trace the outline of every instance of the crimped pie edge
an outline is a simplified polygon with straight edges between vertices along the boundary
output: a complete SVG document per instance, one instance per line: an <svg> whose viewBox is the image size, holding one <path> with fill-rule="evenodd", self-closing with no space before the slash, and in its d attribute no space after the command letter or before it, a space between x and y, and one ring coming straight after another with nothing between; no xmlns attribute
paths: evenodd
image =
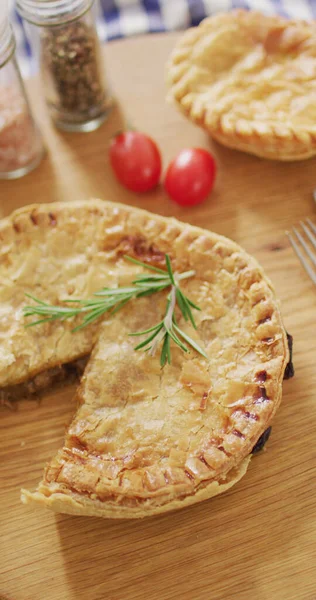
<svg viewBox="0 0 316 600"><path fill-rule="evenodd" d="M72 493L71 495L65 494L57 491L52 493L44 484L40 484L38 490L33 493L24 489L21 490L21 500L23 504L40 506L59 513L74 515L79 515L94 516L103 518L120 519L129 519L142 518L180 509L216 496L228 490L233 486L245 475L251 459L250 455L242 460L238 468L234 468L231 473L228 473L228 481L220 483L216 481L212 481L204 487L191 495L188 495L181 499L178 498L167 501L159 505L153 506L150 499L144 506L140 506L133 508L112 502L103 502L91 499L81 495Z"/></svg>

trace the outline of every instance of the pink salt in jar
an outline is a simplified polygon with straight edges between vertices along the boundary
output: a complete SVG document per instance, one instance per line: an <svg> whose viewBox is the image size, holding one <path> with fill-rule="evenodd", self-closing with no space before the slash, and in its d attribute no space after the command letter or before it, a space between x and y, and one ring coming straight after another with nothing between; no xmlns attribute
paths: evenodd
<svg viewBox="0 0 316 600"><path fill-rule="evenodd" d="M35 168L40 162L44 154L44 150L41 136L32 116L15 55L15 39L9 22L5 20L0 26L0 179L13 179L23 176Z"/></svg>

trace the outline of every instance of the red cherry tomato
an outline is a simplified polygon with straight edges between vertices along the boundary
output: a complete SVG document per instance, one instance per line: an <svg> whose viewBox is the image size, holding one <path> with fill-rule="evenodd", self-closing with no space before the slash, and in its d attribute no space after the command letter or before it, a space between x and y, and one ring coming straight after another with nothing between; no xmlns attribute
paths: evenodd
<svg viewBox="0 0 316 600"><path fill-rule="evenodd" d="M151 138L144 134L136 131L126 131L116 136L111 142L109 151L110 161L115 174L120 183L128 189L137 192L147 192L156 186L160 180L161 170L161 158L159 150L156 144Z"/></svg>
<svg viewBox="0 0 316 600"><path fill-rule="evenodd" d="M204 201L212 190L214 184L216 172L216 165L214 157L204 149L198 148L183 149L170 164L167 170L164 182L165 189L170 198L182 206L194 206Z"/></svg>

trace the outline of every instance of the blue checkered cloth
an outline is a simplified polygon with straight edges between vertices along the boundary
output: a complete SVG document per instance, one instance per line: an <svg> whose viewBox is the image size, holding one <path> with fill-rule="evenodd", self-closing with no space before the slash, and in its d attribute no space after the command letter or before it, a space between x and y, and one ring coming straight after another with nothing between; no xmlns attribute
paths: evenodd
<svg viewBox="0 0 316 600"><path fill-rule="evenodd" d="M103 42L135 35L185 29L191 26L198 25L202 19L219 11L227 11L235 8L256 9L268 14L277 13L286 17L306 19L316 19L316 0L181 0L96 0L94 9L96 13L99 34ZM29 75L32 71L31 51L25 35L21 21L13 7L12 10L12 18L16 34L19 61L24 75Z"/></svg>

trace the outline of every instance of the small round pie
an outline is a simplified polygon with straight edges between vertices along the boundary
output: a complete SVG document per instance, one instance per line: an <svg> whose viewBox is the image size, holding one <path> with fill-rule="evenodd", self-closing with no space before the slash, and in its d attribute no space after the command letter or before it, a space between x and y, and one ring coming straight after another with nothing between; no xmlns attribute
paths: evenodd
<svg viewBox="0 0 316 600"><path fill-rule="evenodd" d="M226 146L254 154L261 157L279 160L296 160L308 158L316 154L316 21L308 22L289 20L276 16L266 16L258 12L238 10L204 19L199 26L186 32L177 44L168 62L167 79L170 90L169 95L189 118L207 130L212 137Z"/></svg>
<svg viewBox="0 0 316 600"><path fill-rule="evenodd" d="M45 470L43 479L35 493L23 490L22 501L43 505L59 512L106 517L128 518L141 517L183 507L223 492L239 480L245 472L254 446L268 426L281 400L283 375L289 359L287 339L272 286L259 265L235 243L217 234L120 204L92 200L88 202L35 205L21 209L0 222L0 314L0 394L18 395L29 384L31 391L54 378L61 367L90 356L77 393L79 407L67 432L63 446ZM174 272L194 270L196 275L180 283L182 290L201 310L195 311L196 331L177 312L177 323L207 352L207 360L193 350L188 355L172 344L172 363L161 369L158 357L134 350L135 339L128 334L150 328L162 319L165 312L167 292L132 300L123 309L76 333L72 332L76 322L56 321L25 328L24 306L31 303L25 292L51 304L59 304L64 298L83 299L104 287L126 286L145 269L123 258L127 255L160 268L164 268L166 252L170 257Z"/></svg>

